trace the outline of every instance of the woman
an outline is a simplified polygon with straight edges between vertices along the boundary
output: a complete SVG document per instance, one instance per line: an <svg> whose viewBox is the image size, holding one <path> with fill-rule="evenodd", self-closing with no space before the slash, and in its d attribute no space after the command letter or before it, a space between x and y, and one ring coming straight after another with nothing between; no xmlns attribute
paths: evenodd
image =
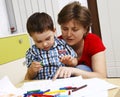
<svg viewBox="0 0 120 97"><path fill-rule="evenodd" d="M105 47L102 42L100 38L94 34L90 33L89 32L90 27L92 23L91 24L92 18L90 12L86 7L82 6L81 5L79 2L75 1L67 5L62 9L58 15L58 22L61 27L62 32L62 36L61 37L75 50L78 55L78 59L79 63L78 68L70 67L60 67L57 71L53 79L55 79L59 77L64 77L64 78L72 76L77 76L81 75L84 78L91 78L95 77L104 78L106 77L106 66L105 51ZM92 72L90 70L86 70L87 67L91 68Z"/></svg>

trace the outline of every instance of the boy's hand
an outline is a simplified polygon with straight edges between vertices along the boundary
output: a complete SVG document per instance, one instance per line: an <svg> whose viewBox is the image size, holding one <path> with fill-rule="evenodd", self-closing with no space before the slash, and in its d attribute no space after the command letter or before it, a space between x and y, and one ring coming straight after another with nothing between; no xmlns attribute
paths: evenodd
<svg viewBox="0 0 120 97"><path fill-rule="evenodd" d="M36 73L43 68L42 67L42 66L40 62L35 61L33 62L32 63L29 68L30 71L34 73Z"/></svg>
<svg viewBox="0 0 120 97"><path fill-rule="evenodd" d="M60 59L60 63L61 62L66 65L69 66L76 66L77 64L77 58L74 58L69 55L64 55L66 56L62 56Z"/></svg>
<svg viewBox="0 0 120 97"><path fill-rule="evenodd" d="M25 80L31 80L37 75L38 71L42 69L42 64L41 66L40 62L37 62L35 61L31 63L30 67L29 67L25 76Z"/></svg>

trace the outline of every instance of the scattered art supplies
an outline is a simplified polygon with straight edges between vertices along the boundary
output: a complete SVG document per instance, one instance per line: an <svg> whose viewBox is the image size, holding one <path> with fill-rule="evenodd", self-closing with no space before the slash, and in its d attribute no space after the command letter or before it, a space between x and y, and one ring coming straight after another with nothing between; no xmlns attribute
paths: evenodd
<svg viewBox="0 0 120 97"><path fill-rule="evenodd" d="M15 87L10 81L8 77L4 77L4 78L0 80L0 97L4 97L4 95L8 95L5 97L108 97L108 90L111 89L119 87L115 85L107 82L108 81L103 80L98 78L84 79L80 76L76 77L74 77L62 79L56 79L55 81L49 80L32 81L28 82L24 82L22 87L18 88ZM9 95L11 96L8 96Z"/></svg>

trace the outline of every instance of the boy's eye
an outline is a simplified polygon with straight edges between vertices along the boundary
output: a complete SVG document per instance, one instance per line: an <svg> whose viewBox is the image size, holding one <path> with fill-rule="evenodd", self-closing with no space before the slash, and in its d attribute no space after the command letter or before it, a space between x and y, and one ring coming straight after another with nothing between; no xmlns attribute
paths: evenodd
<svg viewBox="0 0 120 97"><path fill-rule="evenodd" d="M37 43L41 43L43 41L37 41Z"/></svg>

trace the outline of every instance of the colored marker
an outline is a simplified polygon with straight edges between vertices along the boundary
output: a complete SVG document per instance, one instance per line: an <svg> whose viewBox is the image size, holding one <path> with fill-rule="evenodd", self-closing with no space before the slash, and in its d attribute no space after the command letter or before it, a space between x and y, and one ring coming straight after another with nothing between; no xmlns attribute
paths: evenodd
<svg viewBox="0 0 120 97"><path fill-rule="evenodd" d="M86 85L82 85L84 86L81 86L77 88L72 90L72 92L74 92L84 88L88 86Z"/></svg>
<svg viewBox="0 0 120 97"><path fill-rule="evenodd" d="M41 94L33 94L29 96L36 97L55 97L53 95L49 95Z"/></svg>
<svg viewBox="0 0 120 97"><path fill-rule="evenodd" d="M41 91L42 90L30 90L32 91L27 91L27 93L37 93Z"/></svg>
<svg viewBox="0 0 120 97"><path fill-rule="evenodd" d="M68 90L55 90L53 91L52 91L44 93L44 94L48 94L49 96L49 94L52 95L62 93L64 93Z"/></svg>
<svg viewBox="0 0 120 97"><path fill-rule="evenodd" d="M49 89L44 91L42 92L44 93L49 92L51 90Z"/></svg>
<svg viewBox="0 0 120 97"><path fill-rule="evenodd" d="M42 60L40 63L41 66L44 66Z"/></svg>
<svg viewBox="0 0 120 97"><path fill-rule="evenodd" d="M69 87L64 87L58 89L62 90L66 90L75 89L78 87L67 86Z"/></svg>

